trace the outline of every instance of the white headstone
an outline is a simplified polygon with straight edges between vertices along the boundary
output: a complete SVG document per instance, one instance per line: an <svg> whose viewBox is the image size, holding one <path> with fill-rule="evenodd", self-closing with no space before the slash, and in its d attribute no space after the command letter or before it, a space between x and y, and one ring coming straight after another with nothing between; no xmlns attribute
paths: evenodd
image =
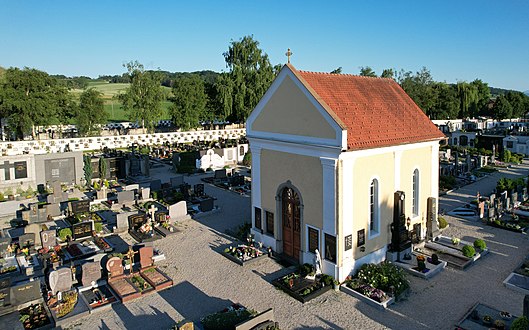
<svg viewBox="0 0 529 330"><path fill-rule="evenodd" d="M60 268L60 269L53 271L49 274L49 282L51 290L53 295L57 294L58 291L62 292L70 290L72 286L72 272L70 268Z"/></svg>
<svg viewBox="0 0 529 330"><path fill-rule="evenodd" d="M186 217L187 215L187 205L186 201L181 201L177 203L169 206L169 215L172 220L178 220Z"/></svg>
<svg viewBox="0 0 529 330"><path fill-rule="evenodd" d="M124 190L138 190L139 188L139 184L131 184L126 186L125 185Z"/></svg>
<svg viewBox="0 0 529 330"><path fill-rule="evenodd" d="M142 200L147 199L151 198L150 197L150 187L146 187L141 189L141 198Z"/></svg>

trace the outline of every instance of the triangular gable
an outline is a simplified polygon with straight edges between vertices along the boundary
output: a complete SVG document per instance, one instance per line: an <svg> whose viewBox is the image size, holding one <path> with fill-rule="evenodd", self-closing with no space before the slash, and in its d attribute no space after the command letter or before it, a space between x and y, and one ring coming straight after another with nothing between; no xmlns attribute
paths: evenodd
<svg viewBox="0 0 529 330"><path fill-rule="evenodd" d="M290 142L306 144L326 145L343 148L346 132L340 126L329 114L289 67L286 64L247 120L247 136L252 137L279 140Z"/></svg>

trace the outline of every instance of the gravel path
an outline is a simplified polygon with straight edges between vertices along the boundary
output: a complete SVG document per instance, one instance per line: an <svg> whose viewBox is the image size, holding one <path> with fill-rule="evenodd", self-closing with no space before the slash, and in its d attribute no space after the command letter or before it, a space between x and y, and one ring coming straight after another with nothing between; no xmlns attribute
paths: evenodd
<svg viewBox="0 0 529 330"><path fill-rule="evenodd" d="M527 236L486 226L477 221L446 217L451 226L443 233L448 236L456 236L468 241L483 237L492 252L465 271L448 268L433 279L428 281L410 276L411 292L407 300L399 302L386 311L380 311L344 293L331 291L304 305L271 286L270 281L289 271L270 259L266 258L254 264L242 267L225 258L217 252L224 245L233 243L232 239L224 234L225 229L232 228L250 218L250 199L206 185L206 192L218 198L219 212L197 220L189 220L179 225L182 232L175 237L156 241L155 246L163 251L168 259L157 264L174 280L174 287L125 304L116 304L110 310L92 315L71 327L81 329L167 329L183 319L197 321L205 315L218 311L235 302L261 312L273 306L277 321L283 329L449 329L478 301L501 310L506 310L521 316L523 295L505 288L501 283L529 252ZM200 177L186 177L186 181L192 184L198 182ZM450 194L443 198L451 199Z"/></svg>

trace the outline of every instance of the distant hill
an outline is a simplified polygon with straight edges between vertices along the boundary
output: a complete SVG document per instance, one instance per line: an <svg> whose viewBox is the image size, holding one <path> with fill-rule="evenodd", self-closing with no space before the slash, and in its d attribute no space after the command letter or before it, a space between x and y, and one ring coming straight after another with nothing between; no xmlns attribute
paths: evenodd
<svg viewBox="0 0 529 330"><path fill-rule="evenodd" d="M524 91L524 94L528 96L529 96L529 90L525 90L527 91Z"/></svg>
<svg viewBox="0 0 529 330"><path fill-rule="evenodd" d="M497 88L493 87L489 87L492 97L493 97L506 94L510 91L512 91L512 90Z"/></svg>

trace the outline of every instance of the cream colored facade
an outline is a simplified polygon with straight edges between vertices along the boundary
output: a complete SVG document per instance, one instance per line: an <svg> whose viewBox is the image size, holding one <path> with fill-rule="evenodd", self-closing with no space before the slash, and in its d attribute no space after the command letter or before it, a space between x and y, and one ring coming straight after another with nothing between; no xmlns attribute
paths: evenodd
<svg viewBox="0 0 529 330"><path fill-rule="evenodd" d="M397 190L405 191L406 197L406 216L410 216L413 225L420 222L425 236L427 197L437 197L438 141L425 142L347 152L347 131L340 122L333 118L307 88L298 80L293 72L285 67L247 120L247 133L252 154L252 232L257 240L279 253L283 252L283 215L281 195L284 188L291 188L300 196L300 251L298 259L300 263L313 262L314 254L309 251L309 231L318 233L317 246L323 261L323 272L329 274L342 281L363 263L384 261L391 238L390 226L393 221L393 196ZM370 231L370 185L374 178L378 183L378 217L377 230ZM419 173L418 216L412 216L413 174L416 169ZM365 230L365 243L362 249L357 244L358 231ZM267 227L267 214L273 214L273 230ZM256 227L256 212L261 216L261 227ZM328 246L334 246L335 251L330 251ZM350 248L346 248L346 241L350 242Z"/></svg>

